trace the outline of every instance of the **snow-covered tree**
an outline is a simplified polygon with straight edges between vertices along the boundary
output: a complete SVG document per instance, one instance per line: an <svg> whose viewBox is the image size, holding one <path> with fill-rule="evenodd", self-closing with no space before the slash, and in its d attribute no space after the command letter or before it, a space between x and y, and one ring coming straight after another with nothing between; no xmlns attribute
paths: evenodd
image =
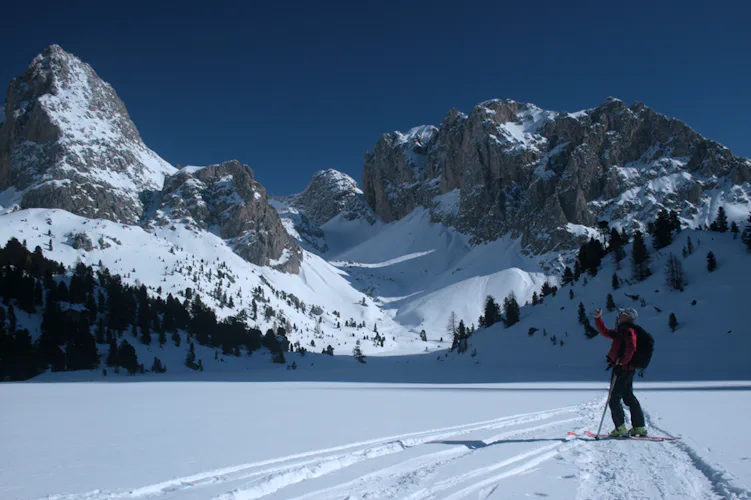
<svg viewBox="0 0 751 500"><path fill-rule="evenodd" d="M366 357L362 352L360 347L360 343L359 339L356 343L355 347L353 349L353 357L360 363L365 363L365 359Z"/></svg>

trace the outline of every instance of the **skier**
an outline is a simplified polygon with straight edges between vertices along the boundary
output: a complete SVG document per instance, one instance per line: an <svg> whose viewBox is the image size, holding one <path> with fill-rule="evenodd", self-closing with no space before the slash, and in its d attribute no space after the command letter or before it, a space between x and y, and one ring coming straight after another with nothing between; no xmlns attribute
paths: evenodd
<svg viewBox="0 0 751 500"><path fill-rule="evenodd" d="M607 328L602 319L602 309L598 309L594 312L595 324L601 335L613 340L607 359L609 365L614 371L615 381L609 403L615 428L610 434L611 437L640 436L647 436L643 412L639 402L633 393L633 381L635 369L630 363L637 347L637 335L633 328L634 322L639 315L634 308L620 308L617 320L617 328L613 330ZM632 427L629 431L626 427L624 411L620 399L630 408Z"/></svg>

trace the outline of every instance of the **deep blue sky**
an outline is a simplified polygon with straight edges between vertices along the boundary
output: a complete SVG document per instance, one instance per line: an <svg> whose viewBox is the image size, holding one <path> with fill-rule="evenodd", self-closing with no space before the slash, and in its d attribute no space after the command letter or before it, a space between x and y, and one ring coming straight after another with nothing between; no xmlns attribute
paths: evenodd
<svg viewBox="0 0 751 500"><path fill-rule="evenodd" d="M235 158L254 167L256 175L272 194L286 194L303 189L316 169L337 168L361 181L363 155L383 133L427 123L438 124L452 106L467 112L478 102L491 98L510 98L555 110L573 111L595 106L612 94L628 102L641 101L659 112L678 117L703 134L730 147L736 155L751 156L751 34L749 28L751 1L712 1L693 6L691 1L576 2L538 0L507 2L438 1L256 2L152 2L34 2L12 2L4 7L0 43L0 83L24 72L34 55L53 42L85 60L118 91L147 145L171 163L202 165Z"/></svg>

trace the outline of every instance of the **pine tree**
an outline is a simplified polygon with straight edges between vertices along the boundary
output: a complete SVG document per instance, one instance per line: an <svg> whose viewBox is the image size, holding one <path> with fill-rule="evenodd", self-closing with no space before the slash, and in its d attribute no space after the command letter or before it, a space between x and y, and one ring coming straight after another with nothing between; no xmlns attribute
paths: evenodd
<svg viewBox="0 0 751 500"><path fill-rule="evenodd" d="M157 357L154 357L153 363L152 364L151 371L154 373L163 373L166 371L163 367L161 360Z"/></svg>
<svg viewBox="0 0 751 500"><path fill-rule="evenodd" d="M672 231L676 232L680 232L681 230L681 223L677 212L673 210L670 210L669 215L670 227Z"/></svg>
<svg viewBox="0 0 751 500"><path fill-rule="evenodd" d="M678 322L675 314L671 312L670 316L669 317L669 326L673 332L675 331L678 325Z"/></svg>
<svg viewBox="0 0 751 500"><path fill-rule="evenodd" d="M588 323L588 320L584 306L582 302L580 302L578 309L578 320L580 324L584 325Z"/></svg>
<svg viewBox="0 0 751 500"><path fill-rule="evenodd" d="M609 312L612 312L616 307L612 294L609 293L607 296L606 303L606 307Z"/></svg>
<svg viewBox="0 0 751 500"><path fill-rule="evenodd" d="M356 344L353 350L353 355L358 362L364 364L365 362L365 356L362 352L360 348L360 340L357 340Z"/></svg>
<svg viewBox="0 0 751 500"><path fill-rule="evenodd" d="M623 245L623 241L619 232L615 228L611 228L609 236L608 244L611 250L615 248Z"/></svg>
<svg viewBox="0 0 751 500"><path fill-rule="evenodd" d="M666 284L674 290L683 290L687 283L685 272L683 270L682 264L679 258L675 255L671 253L668 257L665 269Z"/></svg>
<svg viewBox="0 0 751 500"><path fill-rule="evenodd" d="M686 247L688 255L690 255L693 253L694 247L690 236L688 236L687 239Z"/></svg>
<svg viewBox="0 0 751 500"><path fill-rule="evenodd" d="M127 340L123 340L120 345L118 350L117 357L119 365L127 370L130 375L134 375L139 369L139 365L136 352L132 345L127 342Z"/></svg>
<svg viewBox="0 0 751 500"><path fill-rule="evenodd" d="M562 281L562 285L566 285L570 283L574 280L574 276L572 271L567 265L564 270Z"/></svg>
<svg viewBox="0 0 751 500"><path fill-rule="evenodd" d="M720 206L718 210L717 217L713 223L715 230L722 233L727 232L729 230L727 216L724 207Z"/></svg>
<svg viewBox="0 0 751 500"><path fill-rule="evenodd" d="M458 353L461 354L466 352L467 347L467 343L468 333L465 325L463 321L464 320L460 320L454 342Z"/></svg>
<svg viewBox="0 0 751 500"><path fill-rule="evenodd" d="M617 290L620 286L620 280L617 274L614 272L613 274L611 283L612 287L613 290Z"/></svg>
<svg viewBox="0 0 751 500"><path fill-rule="evenodd" d="M164 346L165 345L167 341L166 336L164 329L160 329L158 336L158 340L159 342L160 348Z"/></svg>
<svg viewBox="0 0 751 500"><path fill-rule="evenodd" d="M707 268L709 272L713 272L717 267L717 264L716 259L714 254L710 251L707 255Z"/></svg>
<svg viewBox="0 0 751 500"><path fill-rule="evenodd" d="M733 239L736 240L740 231L738 226L736 222L734 220L731 224L730 229L731 233L733 233Z"/></svg>
<svg viewBox="0 0 751 500"><path fill-rule="evenodd" d="M581 276L582 270L581 271L581 266L578 260L576 260L574 264L574 281L578 281Z"/></svg>
<svg viewBox="0 0 751 500"><path fill-rule="evenodd" d="M601 242L591 237L589 241L581 245L577 256L577 260L580 264L580 270L589 272L590 275L594 276L599 268L601 261L605 254L605 252Z"/></svg>
<svg viewBox="0 0 751 500"><path fill-rule="evenodd" d="M651 273L649 266L650 257L643 239L642 233L637 230L634 235L632 254L632 269L634 280L642 281L649 277Z"/></svg>
<svg viewBox="0 0 751 500"><path fill-rule="evenodd" d="M504 307L505 321L506 327L510 327L520 321L520 309L514 293L512 291L511 294L505 299L504 303Z"/></svg>
<svg viewBox="0 0 751 500"><path fill-rule="evenodd" d="M653 234L653 245L655 249L660 249L672 244L672 224L666 211L662 210L659 214L655 221L652 236Z"/></svg>
<svg viewBox="0 0 751 500"><path fill-rule="evenodd" d="M532 306L536 306L538 303L538 296L536 291L534 291L532 297Z"/></svg>
<svg viewBox="0 0 751 500"><path fill-rule="evenodd" d="M484 318L485 327L489 327L501 320L500 307L492 296L488 295L486 298Z"/></svg>
<svg viewBox="0 0 751 500"><path fill-rule="evenodd" d="M570 300L573 300L575 296L574 295L573 289L570 289L569 292L569 296Z"/></svg>
<svg viewBox="0 0 751 500"><path fill-rule="evenodd" d="M186 356L185 365L190 368L194 370L198 368L196 361L195 348L193 342L190 341L189 350Z"/></svg>
<svg viewBox="0 0 751 500"><path fill-rule="evenodd" d="M427 342L427 339L426 332L423 328L420 333L420 337L421 341L426 342Z"/></svg>
<svg viewBox="0 0 751 500"><path fill-rule="evenodd" d="M176 347L180 347L181 343L181 338L179 333L178 333L176 329L172 334L171 337L173 342Z"/></svg>

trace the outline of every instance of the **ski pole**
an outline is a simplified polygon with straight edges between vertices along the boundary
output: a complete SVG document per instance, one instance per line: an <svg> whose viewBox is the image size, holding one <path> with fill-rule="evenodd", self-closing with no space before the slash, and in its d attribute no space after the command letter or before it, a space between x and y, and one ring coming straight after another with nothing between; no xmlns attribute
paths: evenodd
<svg viewBox="0 0 751 500"><path fill-rule="evenodd" d="M617 378L615 367L613 367L613 371L612 373L610 386L607 399L605 405L601 419L595 439L599 441L600 434L609 402L611 397L615 382Z"/></svg>

